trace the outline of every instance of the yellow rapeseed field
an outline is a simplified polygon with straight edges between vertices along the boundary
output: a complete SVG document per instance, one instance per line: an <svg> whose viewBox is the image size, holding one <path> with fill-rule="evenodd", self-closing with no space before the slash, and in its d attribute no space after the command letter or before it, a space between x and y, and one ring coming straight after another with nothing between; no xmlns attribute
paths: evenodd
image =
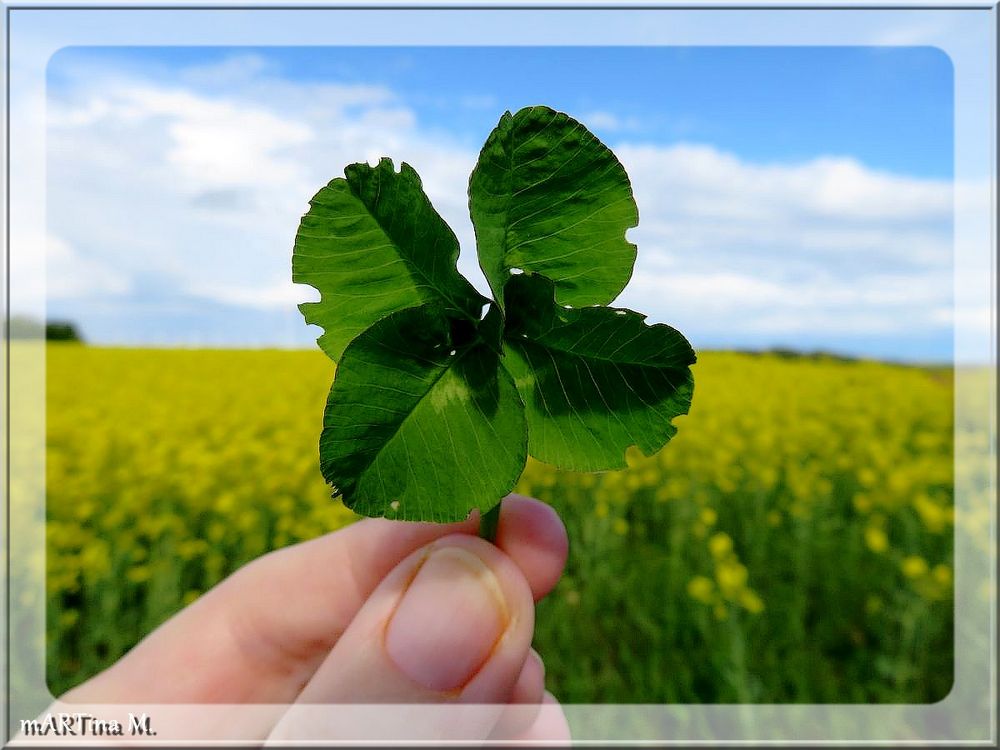
<svg viewBox="0 0 1000 750"><path fill-rule="evenodd" d="M678 419L679 436L654 458L631 454L627 471L573 475L530 461L517 489L554 504L568 524L572 552L565 579L539 609L536 646L546 659L550 690L570 702L773 701L925 701L941 699L952 683L953 393L951 372L876 363L706 352L694 368L696 388L691 415ZM318 471L317 442L333 366L320 352L135 350L49 345L47 381L47 551L49 683L57 694L112 662L152 628L240 565L269 550L338 528L356 517L330 496Z"/></svg>

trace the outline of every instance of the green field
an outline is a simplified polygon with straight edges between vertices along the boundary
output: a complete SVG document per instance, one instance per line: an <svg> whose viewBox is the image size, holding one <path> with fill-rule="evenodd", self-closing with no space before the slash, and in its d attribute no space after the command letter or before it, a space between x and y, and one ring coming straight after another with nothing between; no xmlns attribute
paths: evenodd
<svg viewBox="0 0 1000 750"><path fill-rule="evenodd" d="M548 688L564 702L933 702L945 696L953 681L953 387L951 371L825 359L705 352L693 369L696 385L691 415L678 419L679 435L651 459L632 455L628 470L591 475L559 472L531 460L517 490L552 503L567 523L571 546L566 576L538 609L536 647L546 661ZM129 350L54 344L47 348L47 642L49 686L57 695L113 662L148 631L243 563L265 552L342 526L356 518L330 497L318 471L317 442L333 366L320 352Z"/></svg>

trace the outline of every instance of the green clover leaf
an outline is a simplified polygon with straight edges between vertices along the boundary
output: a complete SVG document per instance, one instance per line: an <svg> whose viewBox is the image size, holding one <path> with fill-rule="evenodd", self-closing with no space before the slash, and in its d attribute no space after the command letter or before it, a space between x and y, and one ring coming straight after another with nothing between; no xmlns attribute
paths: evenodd
<svg viewBox="0 0 1000 750"><path fill-rule="evenodd" d="M334 179L312 198L310 211L301 219L293 254L293 281L311 285L321 292L321 301L299 305L307 323L320 325L326 331L317 343L336 362L349 342L364 330L390 313L427 303L441 303L450 315L477 322L482 305L487 302L457 270L458 238L430 204L417 173L405 162L397 174L390 159L384 157L375 168L363 163L348 165L344 178Z"/></svg>
<svg viewBox="0 0 1000 750"><path fill-rule="evenodd" d="M678 331L664 324L649 325L638 312L607 307L630 278L637 249L624 236L639 220L628 177L614 154L578 121L546 107L532 107L504 115L487 140L469 182L469 200L480 262L495 300L484 299L457 270L458 240L427 199L416 172L405 162L398 173L385 157L376 167L356 163L318 192L298 229L293 256L293 280L317 287L322 299L299 306L307 321L325 329L317 343L338 365L325 410L320 445L320 471L347 506L364 515L418 521L448 522L464 519L477 508L495 522L496 505L515 485L529 456L567 470L596 471L625 467L625 450L632 445L651 456L676 434L673 418L688 413L693 393L694 350Z"/></svg>
<svg viewBox="0 0 1000 750"><path fill-rule="evenodd" d="M554 302L554 282L536 274L511 277L506 287L508 326L504 342L504 367L513 377L526 409L529 437L529 453L538 460L569 470L590 471L625 468L625 449L635 444L646 456L658 451L676 432L672 419L688 412L693 392L693 378L689 368L696 356L686 339L676 330L664 324L649 326L642 315L629 310L601 307L568 309Z"/></svg>
<svg viewBox="0 0 1000 750"><path fill-rule="evenodd" d="M503 306L503 289L512 268L543 274L555 283L557 302L578 306L609 303L623 290L632 272L637 249L624 238L626 230L637 225L638 213L627 174L615 155L579 122L562 113L538 106L506 113L489 136L472 173L469 187L470 211L476 233L479 261L497 301Z"/></svg>
<svg viewBox="0 0 1000 750"><path fill-rule="evenodd" d="M410 520L447 522L465 519L472 507L490 508L514 486L527 460L527 431L524 410L510 375L499 364L499 355L481 341L460 343L442 310L431 305L398 311L374 324L348 345L339 364L327 404L320 444L321 471L350 507L360 514Z"/></svg>

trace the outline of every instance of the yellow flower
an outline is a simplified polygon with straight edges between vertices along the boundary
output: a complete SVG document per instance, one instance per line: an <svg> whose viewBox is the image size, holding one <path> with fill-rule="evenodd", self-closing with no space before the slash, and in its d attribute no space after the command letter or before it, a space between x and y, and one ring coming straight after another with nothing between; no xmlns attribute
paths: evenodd
<svg viewBox="0 0 1000 750"><path fill-rule="evenodd" d="M730 536L723 532L718 532L710 538L708 544L711 554L716 558L721 558L732 552L733 546L732 540Z"/></svg>
<svg viewBox="0 0 1000 750"><path fill-rule="evenodd" d="M931 572L933 579L942 586L946 587L950 587L952 583L952 572L949 566L942 564L937 564Z"/></svg>
<svg viewBox="0 0 1000 750"><path fill-rule="evenodd" d="M107 544L101 541L94 540L81 551L80 560L81 568L88 577L97 578L102 576L109 572L111 565L110 552Z"/></svg>
<svg viewBox="0 0 1000 750"><path fill-rule="evenodd" d="M745 566L737 562L731 561L724 561L717 566L716 571L716 579L723 594L729 598L733 598L743 589L748 579L748 572Z"/></svg>
<svg viewBox="0 0 1000 750"><path fill-rule="evenodd" d="M628 473L625 479L625 486L627 490L634 492L643 487L643 483L642 478L638 472L633 471Z"/></svg>
<svg viewBox="0 0 1000 750"><path fill-rule="evenodd" d="M764 602L756 593L749 589L744 589L739 596L739 602L746 610L753 614L758 614L764 610Z"/></svg>
<svg viewBox="0 0 1000 750"><path fill-rule="evenodd" d="M185 561L195 559L208 550L208 545L204 540L198 539L184 540L178 545L177 554L178 558Z"/></svg>
<svg viewBox="0 0 1000 750"><path fill-rule="evenodd" d="M701 522L706 526L711 526L715 524L717 520L717 512L712 508L706 507L701 510L699 516Z"/></svg>
<svg viewBox="0 0 1000 750"><path fill-rule="evenodd" d="M886 551L888 547L888 537L882 529L874 526L866 526L864 533L865 543L870 550L877 553L882 553Z"/></svg>
<svg viewBox="0 0 1000 750"><path fill-rule="evenodd" d="M133 583L143 583L147 581L151 578L152 572L148 566L138 565L127 570L125 575L127 580Z"/></svg>
<svg viewBox="0 0 1000 750"><path fill-rule="evenodd" d="M941 533L949 524L952 518L951 509L942 507L933 501L925 494L921 493L914 498L914 506L924 525L931 533Z"/></svg>
<svg viewBox="0 0 1000 750"><path fill-rule="evenodd" d="M705 604L711 604L714 600L714 592L715 588L714 583L711 579L701 575L691 578L687 585L687 591L690 597Z"/></svg>
<svg viewBox="0 0 1000 750"><path fill-rule="evenodd" d="M645 459L645 458L640 450L634 446L631 446L627 449L625 457L628 468L633 469L640 465Z"/></svg>
<svg viewBox="0 0 1000 750"><path fill-rule="evenodd" d="M924 576L928 571L928 566L926 562L922 557L911 555L904 558L901 564L901 569L905 576L912 579L916 579Z"/></svg>
<svg viewBox="0 0 1000 750"><path fill-rule="evenodd" d="M878 478L877 474L871 469L866 467L859 470L857 477L860 484L865 487L870 487L874 486Z"/></svg>

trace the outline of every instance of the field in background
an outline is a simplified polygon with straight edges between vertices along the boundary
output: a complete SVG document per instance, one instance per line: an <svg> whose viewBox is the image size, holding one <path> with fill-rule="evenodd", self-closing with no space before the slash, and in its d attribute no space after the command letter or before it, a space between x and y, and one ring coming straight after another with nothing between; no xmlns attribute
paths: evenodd
<svg viewBox="0 0 1000 750"><path fill-rule="evenodd" d="M566 577L539 607L535 646L546 661L548 688L564 702L933 702L945 696L952 684L953 386L950 372L861 362L706 352L694 368L696 387L692 414L677 420L679 435L656 457L631 456L629 470L593 475L564 473L530 461L517 490L552 503L567 523L572 547ZM319 352L127 350L63 344L48 346L47 520L48 684L56 696L112 662L152 628L245 562L264 552L338 528L356 517L330 498L317 467L317 439L333 365Z"/></svg>

